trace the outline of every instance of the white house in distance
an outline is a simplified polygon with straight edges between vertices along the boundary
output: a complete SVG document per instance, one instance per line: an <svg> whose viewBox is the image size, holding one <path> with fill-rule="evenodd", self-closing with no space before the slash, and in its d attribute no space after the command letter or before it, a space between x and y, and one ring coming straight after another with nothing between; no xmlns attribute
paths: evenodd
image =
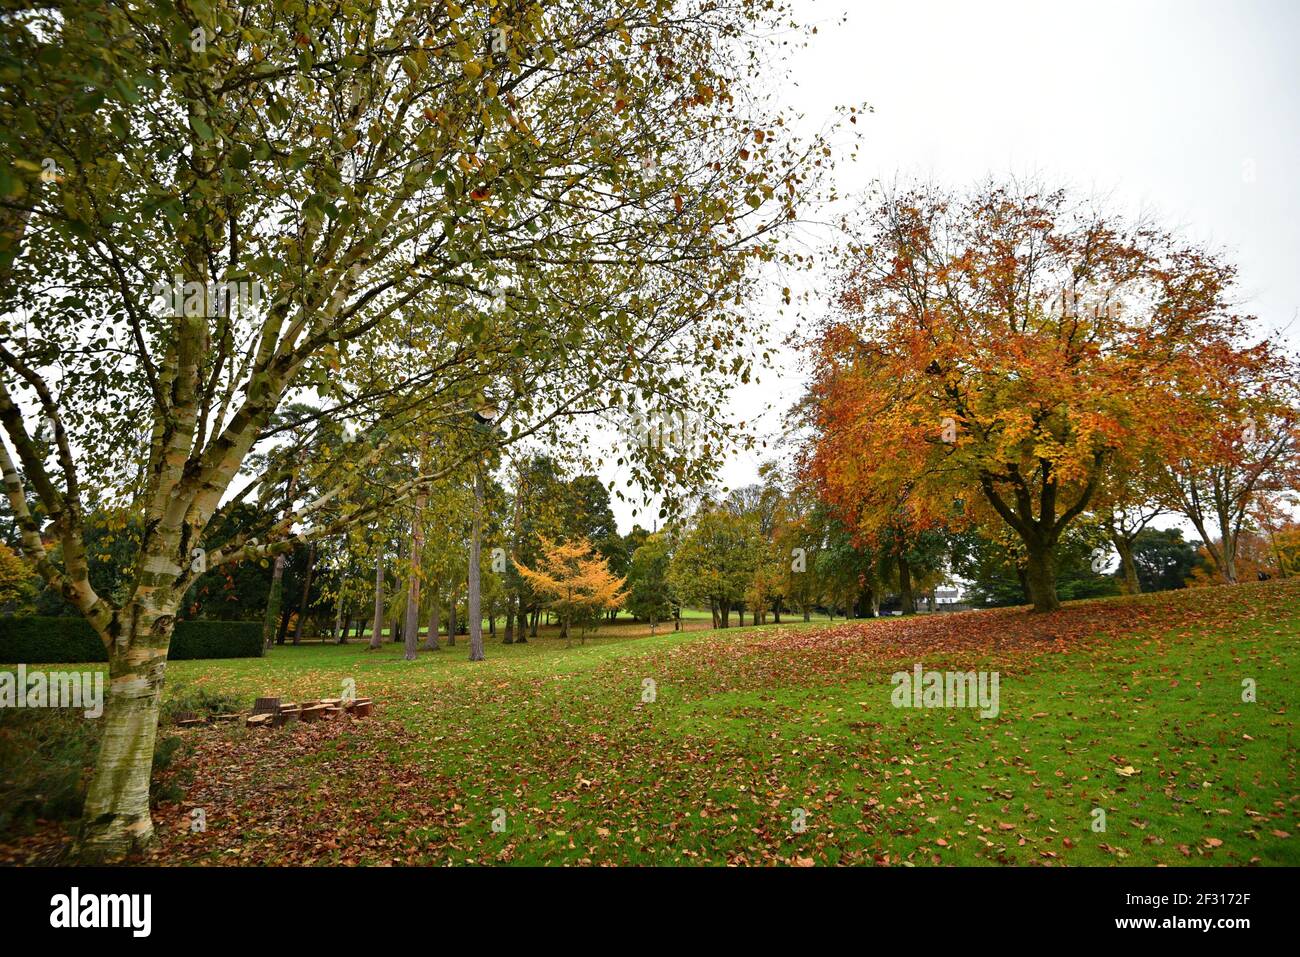
<svg viewBox="0 0 1300 957"><path fill-rule="evenodd" d="M962 591L959 586L952 586L935 588L934 597L937 605L951 605L960 603L962 598Z"/></svg>

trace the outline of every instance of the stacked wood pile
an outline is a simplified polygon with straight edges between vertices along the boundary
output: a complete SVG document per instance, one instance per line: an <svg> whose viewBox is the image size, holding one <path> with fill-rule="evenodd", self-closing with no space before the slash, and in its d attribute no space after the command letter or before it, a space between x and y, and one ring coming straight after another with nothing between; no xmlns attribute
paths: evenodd
<svg viewBox="0 0 1300 957"><path fill-rule="evenodd" d="M344 699L330 698L301 702L285 702L275 697L258 697L249 712L242 712L201 716L191 711L179 711L172 717L175 725L181 727L203 726L214 723L229 723L243 720L246 727L280 727L286 724L300 721L310 723L335 720L344 715L357 718L369 717L373 710L373 698Z"/></svg>

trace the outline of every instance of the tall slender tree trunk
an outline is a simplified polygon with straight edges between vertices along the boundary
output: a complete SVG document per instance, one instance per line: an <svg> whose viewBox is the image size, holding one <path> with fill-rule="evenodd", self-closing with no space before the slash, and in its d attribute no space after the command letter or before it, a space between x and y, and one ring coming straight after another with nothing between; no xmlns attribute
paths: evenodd
<svg viewBox="0 0 1300 957"><path fill-rule="evenodd" d="M453 587L450 594L448 613L448 630L447 628L448 639L447 643L449 647L454 647L456 643L455 639L458 628L457 601L458 599L458 587Z"/></svg>
<svg viewBox="0 0 1300 957"><path fill-rule="evenodd" d="M280 617L283 600L283 575L287 557L284 552L276 555L273 565L272 581L264 623L263 635L265 647L271 648L273 640L273 632L280 624ZM286 489L287 506L285 510L291 513L298 476L296 468L289 477ZM281 628L277 643L283 643L283 631Z"/></svg>
<svg viewBox="0 0 1300 957"><path fill-rule="evenodd" d="M275 641L276 645L283 645L288 634L289 627L290 623L293 618L293 612L291 608L284 608L281 613Z"/></svg>
<svg viewBox="0 0 1300 957"><path fill-rule="evenodd" d="M469 564L469 584L468 607L470 652L469 661L481 661L485 659L482 625L480 560L481 556L481 534L484 488L481 470L476 470L474 480L474 508L472 518Z"/></svg>
<svg viewBox="0 0 1300 957"><path fill-rule="evenodd" d="M293 641L293 645L299 645L304 634L310 591L314 569L316 550L314 541L309 547L302 591L298 609L298 614Z"/></svg>
<svg viewBox="0 0 1300 957"><path fill-rule="evenodd" d="M378 557L376 564L376 571L374 597L373 631L369 645L370 649L378 649L382 647L382 638L384 623L384 574L382 557Z"/></svg>
<svg viewBox="0 0 1300 957"><path fill-rule="evenodd" d="M283 579L286 556L283 552L275 556L273 567L273 573L264 622L263 634L265 646L269 649L274 642L280 622L280 616L282 604Z"/></svg>
<svg viewBox="0 0 1300 957"><path fill-rule="evenodd" d="M407 661L416 660L418 644L421 565L423 541L422 515L427 503L427 494L417 496L412 524L412 534L410 560L410 576L408 582L406 598L404 635L405 651L404 656Z"/></svg>
<svg viewBox="0 0 1300 957"><path fill-rule="evenodd" d="M343 619L343 593L342 582L340 582L335 602L335 607L334 624L331 636L335 643L342 644L346 642L347 632L347 624Z"/></svg>
<svg viewBox="0 0 1300 957"><path fill-rule="evenodd" d="M425 642L423 646L424 650L436 651L440 649L439 641L440 621L440 594L435 581L431 590L431 596L428 632Z"/></svg>
<svg viewBox="0 0 1300 957"><path fill-rule="evenodd" d="M508 594L506 598L504 621L503 638L502 643L508 645L514 643L514 633L515 609L517 600L514 595Z"/></svg>

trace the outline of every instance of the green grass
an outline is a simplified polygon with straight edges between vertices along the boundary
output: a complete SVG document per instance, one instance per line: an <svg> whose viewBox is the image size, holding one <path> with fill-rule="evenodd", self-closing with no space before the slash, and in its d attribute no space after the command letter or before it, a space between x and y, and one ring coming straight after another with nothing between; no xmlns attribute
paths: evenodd
<svg viewBox="0 0 1300 957"><path fill-rule="evenodd" d="M1299 863L1295 742L1300 584L1279 582L1074 604L1047 618L1013 610L811 626L800 623L722 632L662 632L654 637L598 636L583 646L546 638L515 646L489 645L487 663L469 663L464 643L405 662L396 644L368 653L361 645L276 648L264 659L176 662L168 670L168 693L280 694L296 700L338 693L347 677L379 703L375 717L355 723L261 731L217 727L183 732L194 750L177 762L185 802L159 806L163 863L831 863L1149 865ZM893 708L889 675L918 661L935 670L990 669L1000 672L1000 714L983 721L972 710ZM188 832L190 806L206 809L208 832ZM1242 678L1258 682L1258 704L1241 702ZM1106 813L1106 832L1092 830L1096 807ZM656 681L655 701L641 700L646 678ZM505 812L503 833L491 829L497 808ZM806 828L791 828L800 808Z"/></svg>

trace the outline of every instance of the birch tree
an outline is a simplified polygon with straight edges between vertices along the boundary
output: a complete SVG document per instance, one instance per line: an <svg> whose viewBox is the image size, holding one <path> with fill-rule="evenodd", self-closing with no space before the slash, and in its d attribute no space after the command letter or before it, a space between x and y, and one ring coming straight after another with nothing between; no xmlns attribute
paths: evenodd
<svg viewBox="0 0 1300 957"><path fill-rule="evenodd" d="M779 6L749 0L520 3L181 2L147 7L126 1L65 3L4 19L0 154L4 242L0 294L0 465L27 561L93 625L109 654L110 687L103 736L85 806L80 847L85 860L118 860L153 843L148 791L161 688L177 605L196 575L227 562L268 559L359 525L430 488L482 453L474 444L359 504L343 507L351 487L404 436L448 427L491 392L502 406L503 444L536 437L562 444L572 419L613 412L638 395L692 404L719 438L730 430L717 405L752 363L755 322L742 308L755 265L782 253L777 242L824 163L823 143L793 141L780 118L747 92L747 82L772 65L754 52L752 37L787 19ZM368 437L302 465L319 493L267 525L212 542L206 534L228 510L266 487L248 468L251 452L346 421ZM115 601L90 586L83 530L90 495L132 510L143 527L125 597ZM674 486L711 465L658 462L636 452L627 464L653 486ZM272 424L275 410L294 400L317 407L288 426Z"/></svg>

